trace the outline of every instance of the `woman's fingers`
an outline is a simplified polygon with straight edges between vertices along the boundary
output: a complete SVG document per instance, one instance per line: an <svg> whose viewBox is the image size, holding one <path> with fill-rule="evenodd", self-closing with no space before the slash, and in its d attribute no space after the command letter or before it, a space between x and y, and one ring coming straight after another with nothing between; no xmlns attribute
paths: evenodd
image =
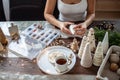
<svg viewBox="0 0 120 80"><path fill-rule="evenodd" d="M64 32L68 34L72 34L69 29L65 28L64 27Z"/></svg>
<svg viewBox="0 0 120 80"><path fill-rule="evenodd" d="M62 28L62 32L69 34L72 34L69 29L69 27L71 24L75 24L71 22L64 22L64 24Z"/></svg>
<svg viewBox="0 0 120 80"><path fill-rule="evenodd" d="M80 28L75 30L75 34L80 35L84 34L86 31L86 29L84 28Z"/></svg>
<svg viewBox="0 0 120 80"><path fill-rule="evenodd" d="M61 31L68 34L72 34L68 28L64 27L64 29L63 27Z"/></svg>
<svg viewBox="0 0 120 80"><path fill-rule="evenodd" d="M86 32L84 31L76 31L75 34L80 35L82 35Z"/></svg>

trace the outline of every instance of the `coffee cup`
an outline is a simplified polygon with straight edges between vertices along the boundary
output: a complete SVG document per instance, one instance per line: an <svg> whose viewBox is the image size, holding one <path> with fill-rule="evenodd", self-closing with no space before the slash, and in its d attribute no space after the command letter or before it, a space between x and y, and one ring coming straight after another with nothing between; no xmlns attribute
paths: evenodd
<svg viewBox="0 0 120 80"><path fill-rule="evenodd" d="M67 71L68 70L68 66L72 63L70 63L70 59L68 59L65 55L63 56L59 56L55 58L55 69L59 72L61 73Z"/></svg>

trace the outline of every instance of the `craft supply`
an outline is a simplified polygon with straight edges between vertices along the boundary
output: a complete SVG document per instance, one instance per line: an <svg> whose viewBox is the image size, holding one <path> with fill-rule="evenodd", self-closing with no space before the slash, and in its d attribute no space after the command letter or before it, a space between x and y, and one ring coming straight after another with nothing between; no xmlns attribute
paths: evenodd
<svg viewBox="0 0 120 80"><path fill-rule="evenodd" d="M103 53L106 54L109 46L109 41L108 36L108 32L106 32L102 42L103 49Z"/></svg>
<svg viewBox="0 0 120 80"><path fill-rule="evenodd" d="M93 28L90 28L87 36L88 38L89 43L90 41L90 48L92 52L94 52L96 47L95 43L95 39L94 30Z"/></svg>
<svg viewBox="0 0 120 80"><path fill-rule="evenodd" d="M66 35L69 37L78 37L82 38L85 34L86 33L79 35L81 34L76 34L76 30L73 28L76 28L74 27L78 25L75 24L71 24L70 26L69 24L69 29L72 34L73 35ZM81 32L80 29L79 32Z"/></svg>
<svg viewBox="0 0 120 80"><path fill-rule="evenodd" d="M59 31L55 29L49 28L47 27L46 29L46 26L41 26L37 24L32 24L32 25L28 27L23 31L22 31L20 35L21 39L19 40L19 44L13 43L15 42L10 43L9 48L11 50L20 54L21 55L30 59L32 59L36 57L39 52L40 54L40 51L50 44L52 41L60 35L60 31Z"/></svg>
<svg viewBox="0 0 120 80"><path fill-rule="evenodd" d="M120 59L118 54L111 54L109 59L111 63L117 63L115 64L119 63L119 61Z"/></svg>
<svg viewBox="0 0 120 80"><path fill-rule="evenodd" d="M74 23L73 25L70 25L69 28L72 34L75 34L74 25L75 27Z"/></svg>
<svg viewBox="0 0 120 80"><path fill-rule="evenodd" d="M110 70L113 71L117 71L119 67L116 63L111 63L110 66Z"/></svg>
<svg viewBox="0 0 120 80"><path fill-rule="evenodd" d="M96 66L100 66L103 60L103 47L101 42L99 42L96 49L93 59L93 64Z"/></svg>
<svg viewBox="0 0 120 80"><path fill-rule="evenodd" d="M88 37L84 36L81 43L78 53L78 57L81 59L83 52L84 49L87 42L87 38Z"/></svg>
<svg viewBox="0 0 120 80"><path fill-rule="evenodd" d="M30 46L32 50L33 48L31 47L37 48L41 48L41 45L43 49L44 48L52 42L59 34L60 33L54 30L55 29L50 29L48 30L44 28L40 25L37 24L33 25L35 24L32 25L25 30L24 30L23 34L24 32L24 34L27 38L25 40L27 44L29 47L28 49L30 50Z"/></svg>
<svg viewBox="0 0 120 80"><path fill-rule="evenodd" d="M83 55L80 62L81 66L86 67L84 68L88 68L92 66L92 58L90 48L90 43L87 43L85 46L83 53Z"/></svg>

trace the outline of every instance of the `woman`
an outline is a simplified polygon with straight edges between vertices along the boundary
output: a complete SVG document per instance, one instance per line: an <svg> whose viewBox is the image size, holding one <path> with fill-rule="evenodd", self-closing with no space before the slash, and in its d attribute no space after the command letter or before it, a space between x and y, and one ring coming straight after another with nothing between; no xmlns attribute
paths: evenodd
<svg viewBox="0 0 120 80"><path fill-rule="evenodd" d="M71 34L71 33L68 27L69 25L74 24L74 22L80 21L83 20L85 21L77 24L75 24L74 31L75 29L75 34L80 35L84 34L87 28L92 22L95 16L95 0L47 0L45 9L44 14L45 18L47 21L61 29L62 32L69 34ZM60 12L59 17L59 19L56 19L53 15L53 14L56 4L57 4L59 12Z"/></svg>

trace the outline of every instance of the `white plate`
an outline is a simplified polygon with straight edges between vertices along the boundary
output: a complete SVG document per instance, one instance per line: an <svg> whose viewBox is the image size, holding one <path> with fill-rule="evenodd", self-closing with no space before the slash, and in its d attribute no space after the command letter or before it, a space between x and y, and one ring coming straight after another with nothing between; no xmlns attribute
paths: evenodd
<svg viewBox="0 0 120 80"><path fill-rule="evenodd" d="M37 64L42 71L48 74L57 75L63 74L66 73L71 70L74 66L76 62L76 57L74 53L72 52L73 51L68 48L61 46L53 46L51 47L46 48L38 55L37 60ZM72 60L71 64L68 66L68 70L64 72L61 73L57 72L53 64L51 63L50 62L48 58L48 54L50 54L52 52L54 51L57 52L55 51L59 52L58 51L63 53L68 57L69 57L71 53L73 57Z"/></svg>

